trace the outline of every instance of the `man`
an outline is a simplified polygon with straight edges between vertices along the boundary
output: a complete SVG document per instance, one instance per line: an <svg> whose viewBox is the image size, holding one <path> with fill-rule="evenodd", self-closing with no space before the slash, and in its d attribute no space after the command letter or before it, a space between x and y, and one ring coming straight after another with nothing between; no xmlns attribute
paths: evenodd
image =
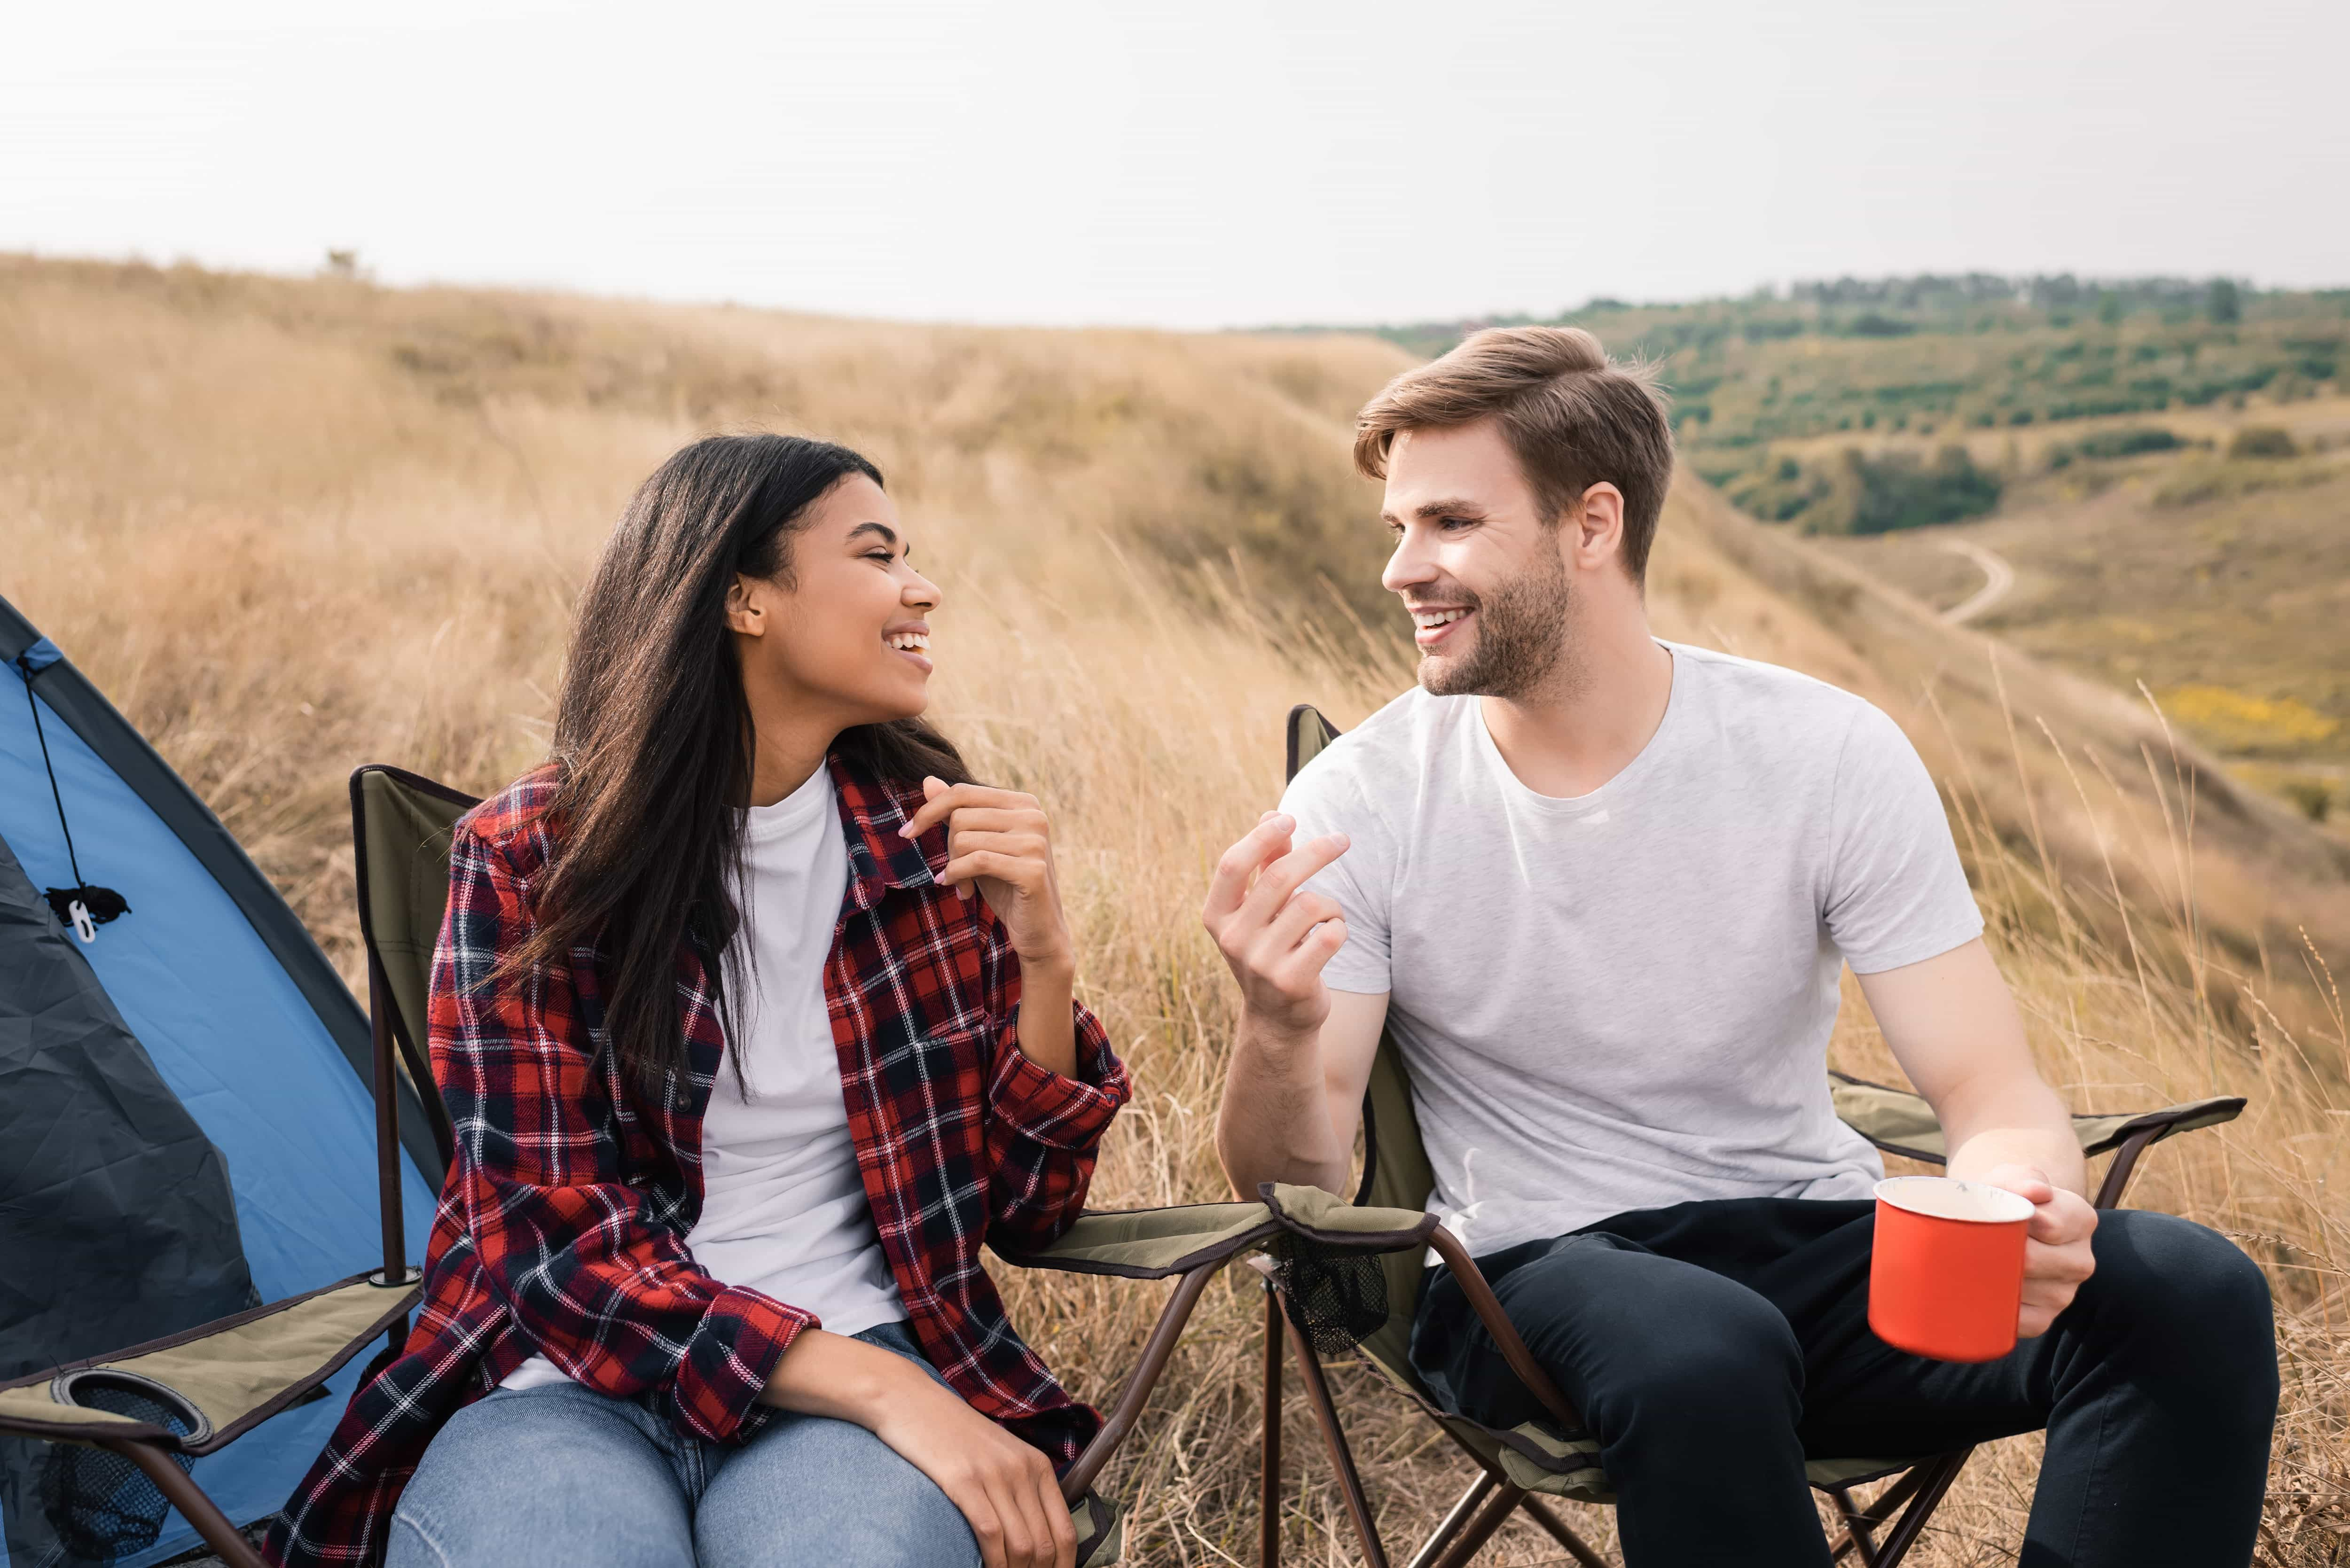
<svg viewBox="0 0 2350 1568"><path fill-rule="evenodd" d="M2278 1387L2264 1279L2224 1238L2168 1215L2093 1210L2066 1108L2037 1075L1927 771L1895 723L1863 700L1786 670L1655 639L1645 619L1642 577L1673 465L1669 424L1649 384L1575 329L1482 331L1435 363L1400 375L1358 416L1357 465L1386 482L1384 516L1397 545L1383 578L1416 622L1419 683L1321 754L1217 867L1204 913L1244 1000L1219 1125L1219 1154L1240 1191L1271 1179L1341 1189L1382 1027L1400 1044L1437 1184L1430 1206L1476 1256L1509 1317L1601 1442L1628 1565L1828 1563L1802 1468L1806 1456L1922 1455L2045 1426L2050 1434L2022 1563L2219 1565L2250 1561ZM2033 1204L2017 1349L1989 1365L1939 1364L1888 1348L1865 1326L1876 1153L1833 1115L1823 1068L1847 962L1898 1060L1947 1129L1950 1174L2010 1189ZM1443 1270L1424 1279L1410 1353L1417 1370L1466 1415L1504 1426L1540 1415Z"/></svg>

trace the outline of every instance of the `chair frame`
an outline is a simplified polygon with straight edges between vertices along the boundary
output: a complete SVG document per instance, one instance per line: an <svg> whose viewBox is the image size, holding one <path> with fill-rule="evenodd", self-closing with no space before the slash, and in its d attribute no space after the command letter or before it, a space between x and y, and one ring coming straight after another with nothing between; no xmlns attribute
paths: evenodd
<svg viewBox="0 0 2350 1568"><path fill-rule="evenodd" d="M1830 1497L1842 1528L1829 1542L1832 1562L1854 1555L1864 1568L1898 1568L1974 1451L1970 1447L1909 1461L1877 1474L1814 1487ZM1480 1471L1409 1562L1409 1568L1465 1568L1514 1511L1523 1511L1584 1568L1610 1568L1606 1558L1577 1534L1542 1497L1520 1487L1447 1428L1446 1432ZM1458 1280L1470 1304L1516 1376L1565 1431L1580 1432L1585 1425L1511 1324L1482 1272L1458 1240L1431 1221L1427 1241ZM1306 1334L1295 1334L1299 1377L1322 1435L1367 1568L1390 1568L1318 1354ZM1280 1537L1284 1306L1278 1282L1265 1280L1260 1568L1279 1568ZM2099 1210L2118 1208L2145 1149L2182 1129L2179 1124L2209 1125L2215 1106L2225 1121L2246 1104L2239 1098L2158 1110L2127 1121L2084 1154L2114 1153L2093 1202ZM1367 1090L1361 1108L1367 1158L1354 1202L1367 1204L1379 1156L1373 1097ZM1303 703L1291 711L1286 729L1286 771L1293 778L1304 761L1300 743L1305 716L1329 728L1319 713ZM1946 1159L1935 1151L1870 1138L1883 1151L1939 1167ZM1872 1501L1856 1501L1853 1489L1891 1477L1892 1484ZM1884 1088L1835 1075L1846 1083Z"/></svg>

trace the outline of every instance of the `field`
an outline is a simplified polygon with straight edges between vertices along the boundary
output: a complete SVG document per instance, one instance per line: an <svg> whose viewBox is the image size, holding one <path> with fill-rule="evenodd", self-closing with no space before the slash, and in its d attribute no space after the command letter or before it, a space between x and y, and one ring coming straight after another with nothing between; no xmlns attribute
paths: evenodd
<svg viewBox="0 0 2350 1568"><path fill-rule="evenodd" d="M1087 998L1102 1014L1141 1087L1113 1134L1092 1200L1112 1208L1222 1196L1208 1142L1232 997L1196 914L1210 862L1279 792L1281 714L1308 698L1351 725L1409 680L1402 623L1370 582L1383 549L1371 489L1347 472L1348 415L1409 355L1373 338L1020 332L850 323L759 313L0 259L0 588L83 666L219 810L345 969L359 970L342 779L359 761L388 761L485 791L540 755L572 597L628 491L673 447L706 429L803 429L855 443L879 462L948 599L937 619L938 716L986 776L1037 791L1056 818ZM2214 1092L2251 1096L2245 1119L2150 1155L2135 1198L2226 1231L2266 1267L2277 1295L2286 1395L2262 1552L2272 1565L2335 1563L2350 1528L2350 1257L2345 1018L2332 975L2350 954L2350 849L2227 772L2152 708L1938 619L1931 606L1805 541L1755 525L1694 478L1675 493L1652 569L1651 608L1661 633L1798 666L1872 697L1905 723L1945 785L1969 866L2049 1076L2080 1106L2132 1109ZM1134 1502L1132 1561L1166 1565L1252 1561L1258 1299L1243 1275L1213 1288L1143 1430L1105 1484ZM1083 1393L1104 1397L1156 1314L1158 1287L1024 1277L1006 1281L1018 1322ZM1390 1542L1418 1539L1466 1480L1428 1426L1344 1372L1340 1394ZM1978 1455L1913 1562L1942 1567L2010 1561L2029 1498L2035 1439ZM1343 1513L1292 1378L1289 1562L1350 1563ZM1881 1078L1897 1073L1855 990L1833 1046L1836 1064ZM1555 1563L1555 1547L1513 1527L1492 1562ZM1578 1528L1611 1540L1604 1511L1572 1507Z"/></svg>

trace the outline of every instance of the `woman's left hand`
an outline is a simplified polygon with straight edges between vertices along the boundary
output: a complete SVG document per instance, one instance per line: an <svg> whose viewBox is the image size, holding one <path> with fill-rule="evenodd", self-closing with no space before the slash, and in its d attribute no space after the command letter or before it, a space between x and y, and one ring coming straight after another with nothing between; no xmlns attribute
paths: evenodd
<svg viewBox="0 0 2350 1568"><path fill-rule="evenodd" d="M1034 795L971 784L950 785L932 776L923 779L925 804L899 831L911 839L944 821L949 830L949 859L937 879L968 899L974 886L1003 924L1024 970L1074 966L1074 951L1061 906L1052 854L1049 823Z"/></svg>

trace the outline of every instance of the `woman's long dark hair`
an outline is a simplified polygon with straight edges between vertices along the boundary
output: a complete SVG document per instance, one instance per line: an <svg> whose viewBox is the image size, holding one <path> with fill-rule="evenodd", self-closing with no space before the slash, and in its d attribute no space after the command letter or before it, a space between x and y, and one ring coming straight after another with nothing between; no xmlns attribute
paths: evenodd
<svg viewBox="0 0 2350 1568"><path fill-rule="evenodd" d="M685 1075L686 1055L674 979L681 940L696 945L729 1024L723 957L740 919L728 882L741 857L741 807L748 797L753 759L751 718L724 603L736 573L791 585L791 543L816 501L851 474L882 482L872 462L839 444L764 433L706 438L675 453L639 487L610 538L578 606L559 700L552 755L561 778L550 807L558 848L551 870L533 898L536 932L504 961L510 970L567 961L573 948L592 944L601 958L606 1031L624 1077L664 1100ZM953 744L918 718L847 729L834 747L874 779L911 782L929 774L961 783L969 774Z"/></svg>

